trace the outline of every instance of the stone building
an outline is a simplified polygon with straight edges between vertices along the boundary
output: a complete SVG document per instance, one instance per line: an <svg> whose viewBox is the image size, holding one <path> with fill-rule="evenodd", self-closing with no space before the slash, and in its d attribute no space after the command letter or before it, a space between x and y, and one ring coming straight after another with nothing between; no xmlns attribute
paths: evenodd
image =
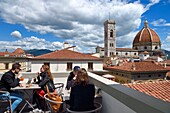
<svg viewBox="0 0 170 113"><path fill-rule="evenodd" d="M110 71L110 74L116 76L115 81L123 84L126 83L141 82L155 80L164 80L166 77L166 73L170 70L166 68L161 66L160 65L155 63L156 62L128 62L126 63L121 64L123 65L110 67L106 67L103 69Z"/></svg>

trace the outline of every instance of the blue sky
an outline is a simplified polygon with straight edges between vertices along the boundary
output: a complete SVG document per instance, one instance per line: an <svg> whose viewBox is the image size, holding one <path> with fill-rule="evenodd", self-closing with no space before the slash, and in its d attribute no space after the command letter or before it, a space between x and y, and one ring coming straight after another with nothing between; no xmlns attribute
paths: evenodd
<svg viewBox="0 0 170 113"><path fill-rule="evenodd" d="M52 0L45 1L39 0L28 0L24 1L16 0L12 2L9 0L1 0L0 3L0 51L5 51L5 49L12 51L19 47L25 50L30 49L46 49L55 50L63 48L63 42L69 42L70 45L76 45L78 51L85 52L95 52L95 48L97 45L103 47L104 38L103 37L103 22L109 18L109 11L110 13L110 18L116 21L117 39L117 47L132 47L132 43L135 36L140 29L142 29L145 19L149 22L149 27L157 32L161 39L163 49L170 50L170 15L167 13L170 9L170 0L112 0L114 1L105 0Z"/></svg>

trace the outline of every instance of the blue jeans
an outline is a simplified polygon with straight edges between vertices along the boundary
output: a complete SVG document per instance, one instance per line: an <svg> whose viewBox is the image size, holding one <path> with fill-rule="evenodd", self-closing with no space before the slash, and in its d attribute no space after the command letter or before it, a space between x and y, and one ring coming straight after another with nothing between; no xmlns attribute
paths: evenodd
<svg viewBox="0 0 170 113"><path fill-rule="evenodd" d="M13 102L12 105L12 113L22 101L22 96L17 92L12 92L11 94L10 92L10 97Z"/></svg>

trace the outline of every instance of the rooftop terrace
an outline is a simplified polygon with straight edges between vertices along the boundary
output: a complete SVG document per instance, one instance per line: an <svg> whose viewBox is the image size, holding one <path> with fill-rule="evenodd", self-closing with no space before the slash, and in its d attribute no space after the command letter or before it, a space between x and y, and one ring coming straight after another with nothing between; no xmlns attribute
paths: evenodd
<svg viewBox="0 0 170 113"><path fill-rule="evenodd" d="M89 73L89 76L90 82L94 83L96 87L101 89L102 103L103 107L102 108L102 113L170 113L170 108L169 110L170 103L156 98L148 95L127 87L123 85L117 83L92 73ZM53 75L55 78L55 82L61 82L65 84L66 84L66 80L67 78L68 72L64 73L53 73ZM31 77L35 77L36 74L34 73L23 73L23 77L27 78ZM3 74L0 74L0 78L1 76Z"/></svg>

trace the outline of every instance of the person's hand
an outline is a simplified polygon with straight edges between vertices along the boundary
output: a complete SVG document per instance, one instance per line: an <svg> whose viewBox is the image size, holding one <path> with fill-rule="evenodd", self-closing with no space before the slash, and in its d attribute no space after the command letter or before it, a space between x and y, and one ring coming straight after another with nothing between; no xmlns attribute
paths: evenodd
<svg viewBox="0 0 170 113"><path fill-rule="evenodd" d="M75 75L73 79L74 80L76 80L77 75Z"/></svg>
<svg viewBox="0 0 170 113"><path fill-rule="evenodd" d="M19 74L17 78L21 78L22 76L22 74Z"/></svg>
<svg viewBox="0 0 170 113"><path fill-rule="evenodd" d="M21 84L19 84L19 87L23 87L23 85Z"/></svg>
<svg viewBox="0 0 170 113"><path fill-rule="evenodd" d="M40 73L38 72L36 74L38 77Z"/></svg>

